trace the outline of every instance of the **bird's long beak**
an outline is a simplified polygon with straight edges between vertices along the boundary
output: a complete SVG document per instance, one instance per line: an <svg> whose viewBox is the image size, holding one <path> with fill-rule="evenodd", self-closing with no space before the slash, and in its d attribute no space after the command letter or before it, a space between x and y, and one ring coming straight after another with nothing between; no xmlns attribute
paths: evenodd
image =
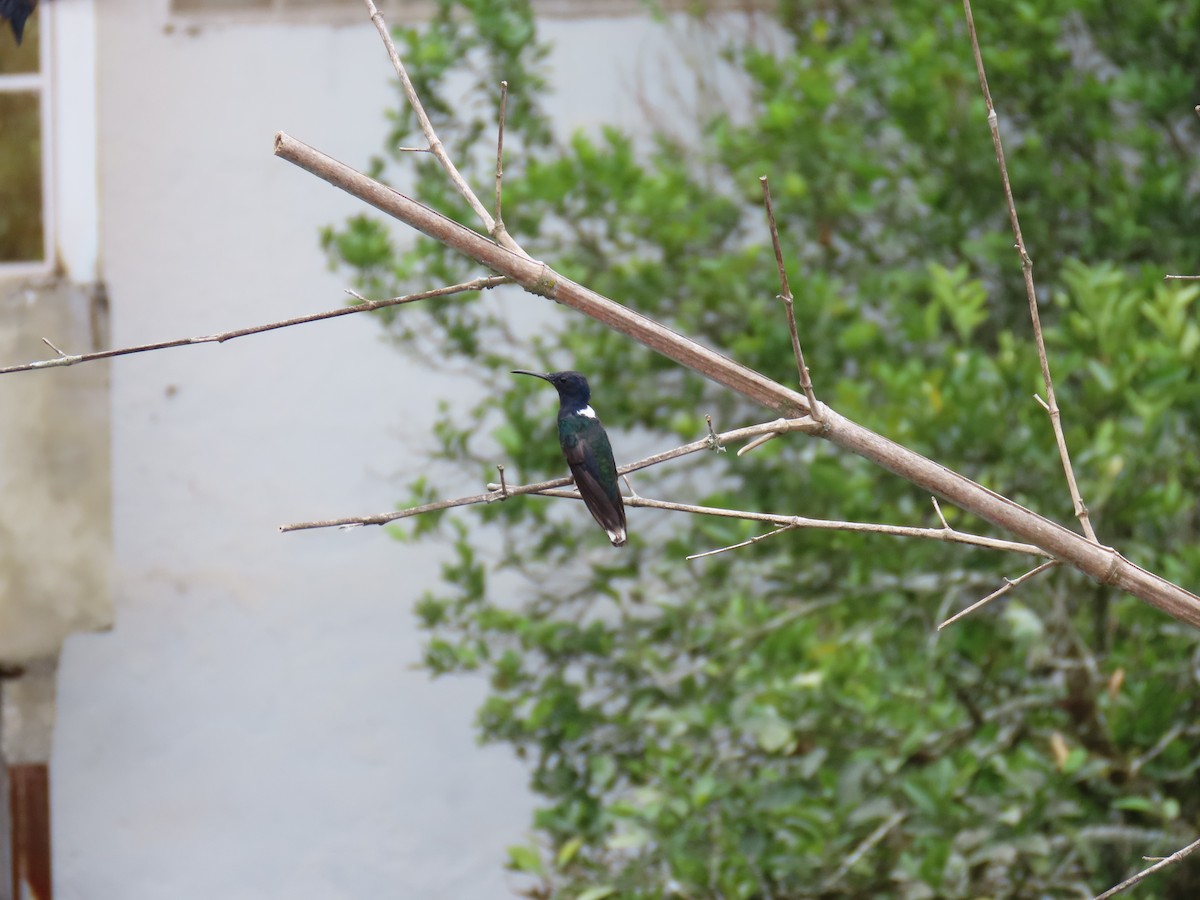
<svg viewBox="0 0 1200 900"><path fill-rule="evenodd" d="M548 375L522 370L512 370L510 374L518 374L530 376L549 381L550 380Z"/></svg>

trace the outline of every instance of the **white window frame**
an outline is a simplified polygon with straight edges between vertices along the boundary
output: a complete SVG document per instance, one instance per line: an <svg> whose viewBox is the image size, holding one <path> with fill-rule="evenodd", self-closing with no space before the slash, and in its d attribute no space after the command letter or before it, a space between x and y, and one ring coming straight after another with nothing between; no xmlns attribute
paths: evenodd
<svg viewBox="0 0 1200 900"><path fill-rule="evenodd" d="M75 282L88 283L99 280L98 195L96 100L96 31L95 0L60 0L38 4L40 72L0 76L0 92L31 92L39 95L42 176L43 260L0 262L0 278L37 278L61 274Z"/></svg>

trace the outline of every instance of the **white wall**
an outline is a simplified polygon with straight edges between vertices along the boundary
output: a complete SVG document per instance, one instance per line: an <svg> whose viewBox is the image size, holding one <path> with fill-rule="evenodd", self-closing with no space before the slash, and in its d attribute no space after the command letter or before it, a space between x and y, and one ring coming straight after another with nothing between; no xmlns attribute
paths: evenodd
<svg viewBox="0 0 1200 900"><path fill-rule="evenodd" d="M484 688L470 679L432 682L414 667L421 642L410 608L437 573L428 549L402 546L377 529L279 535L275 526L295 519L385 510L403 496L439 397L454 397L464 385L422 371L384 344L373 321L357 316L236 341L125 358L113 363L113 472L117 623L113 633L71 637L63 656L52 776L57 896L85 900L236 900L240 898L495 897L515 884L503 871L504 846L525 840L531 806L524 771L503 748L478 749L470 723ZM213 332L341 305L343 281L325 271L316 229L357 210L355 202L272 156L272 135L280 128L342 160L361 165L382 144L382 111L391 101L390 68L372 27L254 26L168 31L165 0L103 0L98 5L102 273L110 287L115 345ZM610 20L557 24L558 109L565 129L606 119L639 119L628 94L638 67L653 73L656 43L644 24Z"/></svg>

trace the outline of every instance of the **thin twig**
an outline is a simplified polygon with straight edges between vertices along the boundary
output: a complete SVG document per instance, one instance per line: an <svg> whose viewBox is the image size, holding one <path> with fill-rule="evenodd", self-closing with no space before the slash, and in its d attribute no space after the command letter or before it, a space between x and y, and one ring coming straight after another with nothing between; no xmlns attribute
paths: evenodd
<svg viewBox="0 0 1200 900"><path fill-rule="evenodd" d="M443 509L489 502L499 499L498 486L489 485L487 493L438 502L408 509L364 516L280 525L281 532L320 528L375 525L382 525L396 520ZM717 438L723 444L755 437L765 432L803 430L819 427L806 417L792 420L780 419L719 434ZM659 453L620 467L617 472L625 474L711 448L708 436L699 440ZM572 478L568 476L538 483L507 488L508 496L536 493L572 484Z"/></svg>
<svg viewBox="0 0 1200 900"><path fill-rule="evenodd" d="M819 519L790 515L783 515L686 504L640 497L625 498L626 506L651 508L692 514L763 522L785 528L846 531L925 539L980 547L987 549L1045 557L1046 551L1032 545L950 530L918 527ZM542 495L557 496L553 491L540 491Z"/></svg>
<svg viewBox="0 0 1200 900"><path fill-rule="evenodd" d="M1015 579L1005 579L1006 583L1002 587L941 623L937 629L939 631L975 611L1040 573L1059 565L1059 561L1053 559L1044 563Z"/></svg>
<svg viewBox="0 0 1200 900"><path fill-rule="evenodd" d="M692 555L686 557L687 562L746 547L788 531L795 530L799 527L793 524L779 527L772 531L751 538L745 541Z"/></svg>
<svg viewBox="0 0 1200 900"><path fill-rule="evenodd" d="M68 355L48 339L43 337L42 341L53 350L57 353L60 358L68 356Z"/></svg>
<svg viewBox="0 0 1200 900"><path fill-rule="evenodd" d="M856 532L925 539L1044 557L1046 552L1037 546L950 530L914 527L820 519L696 505L653 499L634 495L623 498L624 506L649 508L705 516L763 522L778 526L778 530L758 538L770 537L782 530L802 529ZM577 490L545 487L533 485L538 490L525 490L510 488L510 493L526 493L536 496L578 500L582 498ZM452 505L465 505L489 501L462 497L463 502ZM429 511L426 507L404 512L413 515ZM496 500L495 485L488 485L493 492L489 497ZM690 560L713 553L686 557ZM714 552L719 552L735 548L727 547ZM347 524L362 524L357 521ZM755 542L748 541L739 546Z"/></svg>
<svg viewBox="0 0 1200 900"><path fill-rule="evenodd" d="M943 514L936 496L931 499L936 514L944 529L952 530Z"/></svg>
<svg viewBox="0 0 1200 900"><path fill-rule="evenodd" d="M631 497L638 500L641 497L637 493L627 473L626 473L621 476L626 485Z"/></svg>
<svg viewBox="0 0 1200 900"><path fill-rule="evenodd" d="M763 435L748 443L738 450L736 456L741 457L748 453L779 436L779 434L775 432Z"/></svg>
<svg viewBox="0 0 1200 900"><path fill-rule="evenodd" d="M794 302L788 281L767 177L761 175L760 180L781 287L780 299L784 304L793 351L798 371L800 384L808 401L812 417L821 422L820 414L801 346L794 311Z"/></svg>
<svg viewBox="0 0 1200 900"><path fill-rule="evenodd" d="M1164 280L1200 280L1200 275L1183 275L1169 274L1164 276Z"/></svg>
<svg viewBox="0 0 1200 900"><path fill-rule="evenodd" d="M719 437L714 428L712 415L706 414L705 418L708 434L709 448L719 453L723 453L727 450L721 443Z"/></svg>
<svg viewBox="0 0 1200 900"><path fill-rule="evenodd" d="M449 180L464 198L483 224L485 229L499 244L516 253L527 256L525 252L510 235L497 229L497 225L448 155L428 116L397 51L384 18L372 0L364 0L370 17L382 40L412 110L429 145L429 151L436 157L446 173Z"/></svg>
<svg viewBox="0 0 1200 900"><path fill-rule="evenodd" d="M65 355L46 360L0 368L0 375L47 368L66 367L82 363L145 352L206 343L222 343L238 338L293 326L435 298L459 293L489 289L511 281L505 276L486 276L467 282L393 298L375 301L366 301L353 291L347 292L364 302L353 305L281 321L203 336L185 338L77 355ZM52 348L61 354L51 343Z"/></svg>
<svg viewBox="0 0 1200 900"><path fill-rule="evenodd" d="M1145 753L1133 760L1129 767L1130 776L1136 776L1145 765L1160 755L1177 739L1183 734L1185 729L1182 724L1176 723L1162 735L1158 741Z"/></svg>
<svg viewBox="0 0 1200 900"><path fill-rule="evenodd" d="M1061 413L1056 400L1048 357L1042 331L1032 271L1032 261L1024 244L998 127L998 120L988 85L971 7L970 0L963 0L967 26L980 84L988 113L987 117L1000 172L1011 225L1016 242L1015 246L1020 258L1035 341L1047 397L1047 406L1062 465L1074 507L1074 513L1079 520L1086 537L1093 542L1098 542L1075 478L1061 422Z"/></svg>
<svg viewBox="0 0 1200 900"><path fill-rule="evenodd" d="M897 826L907 817L907 813L903 811L897 811L880 825L845 858L840 866L825 883L824 887L826 891L830 890L847 875L852 868L874 847L879 843Z"/></svg>
<svg viewBox="0 0 1200 900"><path fill-rule="evenodd" d="M497 464L497 468L500 480L500 499L507 499L509 495L505 477L505 468L503 464Z"/></svg>
<svg viewBox="0 0 1200 900"><path fill-rule="evenodd" d="M684 504L641 497L630 489L631 495L623 499L626 507L641 507L770 523L779 527L850 531L929 539L1044 557L1046 552L1035 546L950 530L835 521ZM333 527L340 528L382 524L445 509L487 503L518 495L535 495L579 500L578 491L565 488L573 482L569 476L543 482L516 486L489 484L485 493L444 500L396 511L367 516L289 524L280 527L281 532ZM790 424L783 419L717 435L722 443L736 442L769 431L814 429L821 427L806 417ZM623 475L709 448L709 437L619 467L618 472Z"/></svg>
<svg viewBox="0 0 1200 900"><path fill-rule="evenodd" d="M1094 900L1107 900L1135 886L1151 875L1181 861L1200 847L1200 840L1198 840L1143 870L1094 898Z"/></svg>
<svg viewBox="0 0 1200 900"><path fill-rule="evenodd" d="M498 227L503 228L502 209L503 148L508 85L507 81L500 81L500 97L498 119L496 166L496 182L495 187L496 207L495 220Z"/></svg>

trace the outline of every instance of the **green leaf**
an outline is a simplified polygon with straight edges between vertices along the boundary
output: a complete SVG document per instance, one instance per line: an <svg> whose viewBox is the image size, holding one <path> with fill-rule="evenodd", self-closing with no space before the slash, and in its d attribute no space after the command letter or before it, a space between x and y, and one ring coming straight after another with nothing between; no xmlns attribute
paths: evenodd
<svg viewBox="0 0 1200 900"><path fill-rule="evenodd" d="M559 868L563 868L567 866L575 856L583 845L585 840L584 836L578 835L572 838L562 845L556 857L556 864Z"/></svg>
<svg viewBox="0 0 1200 900"><path fill-rule="evenodd" d="M526 845L515 845L507 847L507 852L509 856L509 867L514 870L540 876L545 875L539 851L534 847Z"/></svg>

